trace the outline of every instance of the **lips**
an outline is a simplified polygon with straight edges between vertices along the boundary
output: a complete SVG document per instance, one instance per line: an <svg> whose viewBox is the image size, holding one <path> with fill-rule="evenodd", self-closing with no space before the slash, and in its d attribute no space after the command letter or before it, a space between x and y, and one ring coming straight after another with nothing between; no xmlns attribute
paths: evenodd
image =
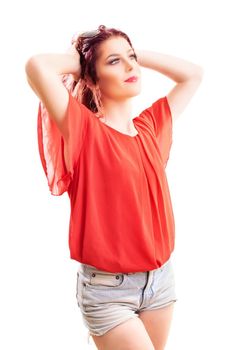
<svg viewBox="0 0 233 350"><path fill-rule="evenodd" d="M127 82L135 82L139 79L135 76L133 76L131 77L124 81Z"/></svg>

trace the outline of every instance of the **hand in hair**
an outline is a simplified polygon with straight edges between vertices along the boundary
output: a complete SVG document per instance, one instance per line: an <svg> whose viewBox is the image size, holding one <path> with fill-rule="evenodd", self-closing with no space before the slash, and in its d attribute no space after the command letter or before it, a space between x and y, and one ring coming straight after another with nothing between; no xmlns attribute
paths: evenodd
<svg viewBox="0 0 233 350"><path fill-rule="evenodd" d="M71 46L67 49L66 53L77 56L79 59L79 63L80 61L80 56L76 48L76 42L73 42ZM77 69L77 73L75 74L71 74L74 80L77 81L79 80L81 71L81 66L79 65Z"/></svg>

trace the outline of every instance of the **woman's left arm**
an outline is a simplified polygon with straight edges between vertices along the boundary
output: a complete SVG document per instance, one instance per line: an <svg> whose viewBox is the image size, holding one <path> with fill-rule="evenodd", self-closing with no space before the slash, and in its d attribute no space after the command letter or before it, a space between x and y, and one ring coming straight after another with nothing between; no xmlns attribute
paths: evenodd
<svg viewBox="0 0 233 350"><path fill-rule="evenodd" d="M152 51L136 50L137 60L139 64L143 67L147 68L152 69L160 73L165 75L177 83L171 90L167 95L168 102L172 113L173 120L177 119L178 117L183 111L195 93L201 82L203 77L203 71L202 67L198 65L182 59L177 57Z"/></svg>

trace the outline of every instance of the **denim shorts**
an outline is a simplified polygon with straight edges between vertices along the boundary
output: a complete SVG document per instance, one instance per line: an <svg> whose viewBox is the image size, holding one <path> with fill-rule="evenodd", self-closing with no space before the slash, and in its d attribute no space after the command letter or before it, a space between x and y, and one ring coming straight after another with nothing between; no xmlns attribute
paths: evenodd
<svg viewBox="0 0 233 350"><path fill-rule="evenodd" d="M88 342L90 335L102 335L114 327L132 318L138 317L141 311L161 308L177 301L175 290L175 281L171 258L159 268L150 271L131 273L116 273L108 272L97 269L93 266L81 263L77 273L77 281L76 294L77 302L81 312L84 324L88 331Z"/></svg>

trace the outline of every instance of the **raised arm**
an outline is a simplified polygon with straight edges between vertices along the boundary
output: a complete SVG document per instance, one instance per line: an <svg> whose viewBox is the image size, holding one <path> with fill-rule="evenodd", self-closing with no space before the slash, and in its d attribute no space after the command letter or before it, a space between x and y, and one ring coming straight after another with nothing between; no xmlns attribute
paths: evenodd
<svg viewBox="0 0 233 350"><path fill-rule="evenodd" d="M61 76L65 74L72 74L79 79L81 70L79 53L73 46L68 53L62 54L51 53L45 54L38 54L30 57L26 63L25 68L28 83L44 105L51 117L54 121L65 138L68 138L68 130L65 122L65 118L69 97L68 92L61 79Z"/></svg>
<svg viewBox="0 0 233 350"><path fill-rule="evenodd" d="M137 50L136 52L138 59L138 63L144 67L152 69L160 73L165 75L171 79L176 82L175 86L168 92L167 97L172 114L173 120L176 120L183 111L197 90L202 80L203 74L203 68L198 65L183 59L173 56L151 51Z"/></svg>

